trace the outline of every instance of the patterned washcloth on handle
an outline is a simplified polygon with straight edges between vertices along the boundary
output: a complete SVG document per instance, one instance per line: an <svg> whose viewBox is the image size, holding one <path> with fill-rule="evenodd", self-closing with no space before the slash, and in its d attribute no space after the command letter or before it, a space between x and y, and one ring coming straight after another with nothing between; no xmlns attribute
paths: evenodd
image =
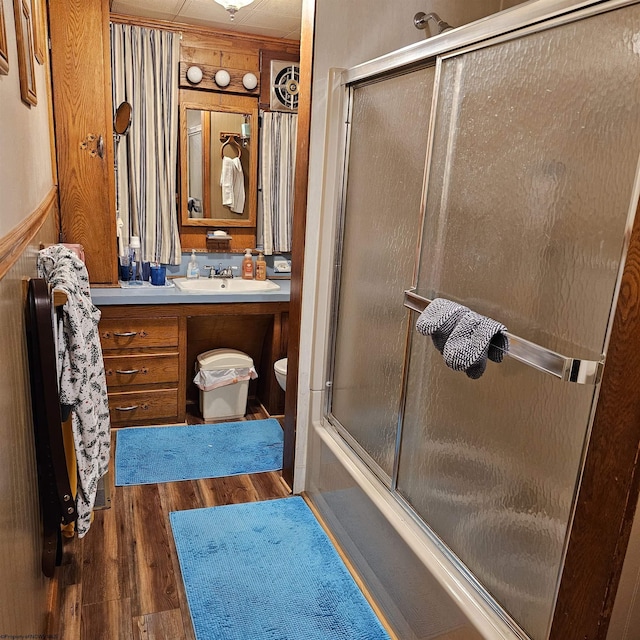
<svg viewBox="0 0 640 640"><path fill-rule="evenodd" d="M77 460L79 485L76 500L78 517L76 529L80 538L88 532L99 479L107 472L110 453L110 424L106 382L98 326L100 311L92 304L88 274L84 264L73 251L61 245L53 245L39 252L37 265L39 276L45 279L52 288L63 291L68 295L57 328L58 372L60 403L71 407L72 428Z"/></svg>
<svg viewBox="0 0 640 640"><path fill-rule="evenodd" d="M506 335L507 328L500 323L470 310L464 306L444 298L435 298L425 309L417 320L416 330L423 335L429 335L438 351L442 354L447 366L457 371L464 371L469 378L476 379L481 377L486 368L487 358L497 363L501 362L509 347L508 339Z"/></svg>
<svg viewBox="0 0 640 640"><path fill-rule="evenodd" d="M465 313L469 312L468 308L452 301L441 298L435 298L424 310L419 317L416 324L416 328L419 333L426 336L431 336L433 343L440 353L443 353L446 342L454 328Z"/></svg>
<svg viewBox="0 0 640 640"><path fill-rule="evenodd" d="M458 371L463 370L467 376L473 379L481 378L486 368L487 358L499 364L510 347L506 334L507 328L501 323L472 311L468 311L459 321L447 340L443 352L445 363L451 368Z"/></svg>

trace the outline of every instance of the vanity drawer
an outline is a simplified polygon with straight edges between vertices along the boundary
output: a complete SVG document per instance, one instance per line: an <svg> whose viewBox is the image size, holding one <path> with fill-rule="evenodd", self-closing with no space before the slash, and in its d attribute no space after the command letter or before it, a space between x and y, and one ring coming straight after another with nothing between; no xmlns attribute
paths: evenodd
<svg viewBox="0 0 640 640"><path fill-rule="evenodd" d="M178 345L178 318L174 317L167 318L122 318L104 319L100 321L99 326L100 337L103 350L124 349L154 347L169 347Z"/></svg>
<svg viewBox="0 0 640 640"><path fill-rule="evenodd" d="M176 418L178 414L178 389L161 389L132 392L120 392L108 394L111 421L112 425L116 426L147 422L165 418Z"/></svg>
<svg viewBox="0 0 640 640"><path fill-rule="evenodd" d="M179 360L178 353L172 354L160 354L104 355L104 363L106 379L108 387L125 387L135 385L147 385L161 383L177 383L179 378Z"/></svg>

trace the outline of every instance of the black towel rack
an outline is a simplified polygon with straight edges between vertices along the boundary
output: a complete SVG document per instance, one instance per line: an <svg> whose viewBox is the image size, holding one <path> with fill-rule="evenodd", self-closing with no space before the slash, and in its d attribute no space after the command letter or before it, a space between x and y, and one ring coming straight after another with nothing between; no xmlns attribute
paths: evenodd
<svg viewBox="0 0 640 640"><path fill-rule="evenodd" d="M506 331L509 341L509 349L505 354L529 366L567 382L589 385L595 385L600 382L605 360L603 355L600 360L587 360L574 358L560 354L510 333ZM417 294L413 288L404 292L404 306L420 314L432 301Z"/></svg>
<svg viewBox="0 0 640 640"><path fill-rule="evenodd" d="M63 439L62 418L57 379L56 346L53 323L55 310L66 302L66 294L58 291L51 292L46 280L34 278L28 284L26 312L26 326L33 416L39 491L43 525L42 571L48 577L53 577L55 566L60 564L62 557L62 540L61 525L67 525L77 520L75 501L70 484Z"/></svg>

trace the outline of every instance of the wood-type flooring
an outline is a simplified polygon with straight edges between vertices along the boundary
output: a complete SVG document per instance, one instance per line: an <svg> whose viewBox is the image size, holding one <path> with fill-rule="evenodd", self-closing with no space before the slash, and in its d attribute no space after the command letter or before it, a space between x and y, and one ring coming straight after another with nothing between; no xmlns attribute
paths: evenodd
<svg viewBox="0 0 640 640"><path fill-rule="evenodd" d="M65 541L62 563L52 584L51 607L48 636L60 640L195 640L168 515L172 511L272 499L287 496L289 491L279 472L170 483L122 487L113 487L114 472L110 468L111 508L97 511L91 529L82 540L75 537ZM262 408L250 402L246 419L262 419L268 417ZM196 418L190 417L188 423L202 422Z"/></svg>

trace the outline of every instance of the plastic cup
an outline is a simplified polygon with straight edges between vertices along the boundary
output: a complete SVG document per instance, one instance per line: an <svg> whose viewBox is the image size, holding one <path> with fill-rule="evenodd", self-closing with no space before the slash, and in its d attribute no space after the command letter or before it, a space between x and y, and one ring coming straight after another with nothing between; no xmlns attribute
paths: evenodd
<svg viewBox="0 0 640 640"><path fill-rule="evenodd" d="M166 279L166 266L151 266L150 270L151 272L151 284L157 286L164 286Z"/></svg>
<svg viewBox="0 0 640 640"><path fill-rule="evenodd" d="M119 256L119 279L124 282L129 281L131 276L129 256Z"/></svg>

